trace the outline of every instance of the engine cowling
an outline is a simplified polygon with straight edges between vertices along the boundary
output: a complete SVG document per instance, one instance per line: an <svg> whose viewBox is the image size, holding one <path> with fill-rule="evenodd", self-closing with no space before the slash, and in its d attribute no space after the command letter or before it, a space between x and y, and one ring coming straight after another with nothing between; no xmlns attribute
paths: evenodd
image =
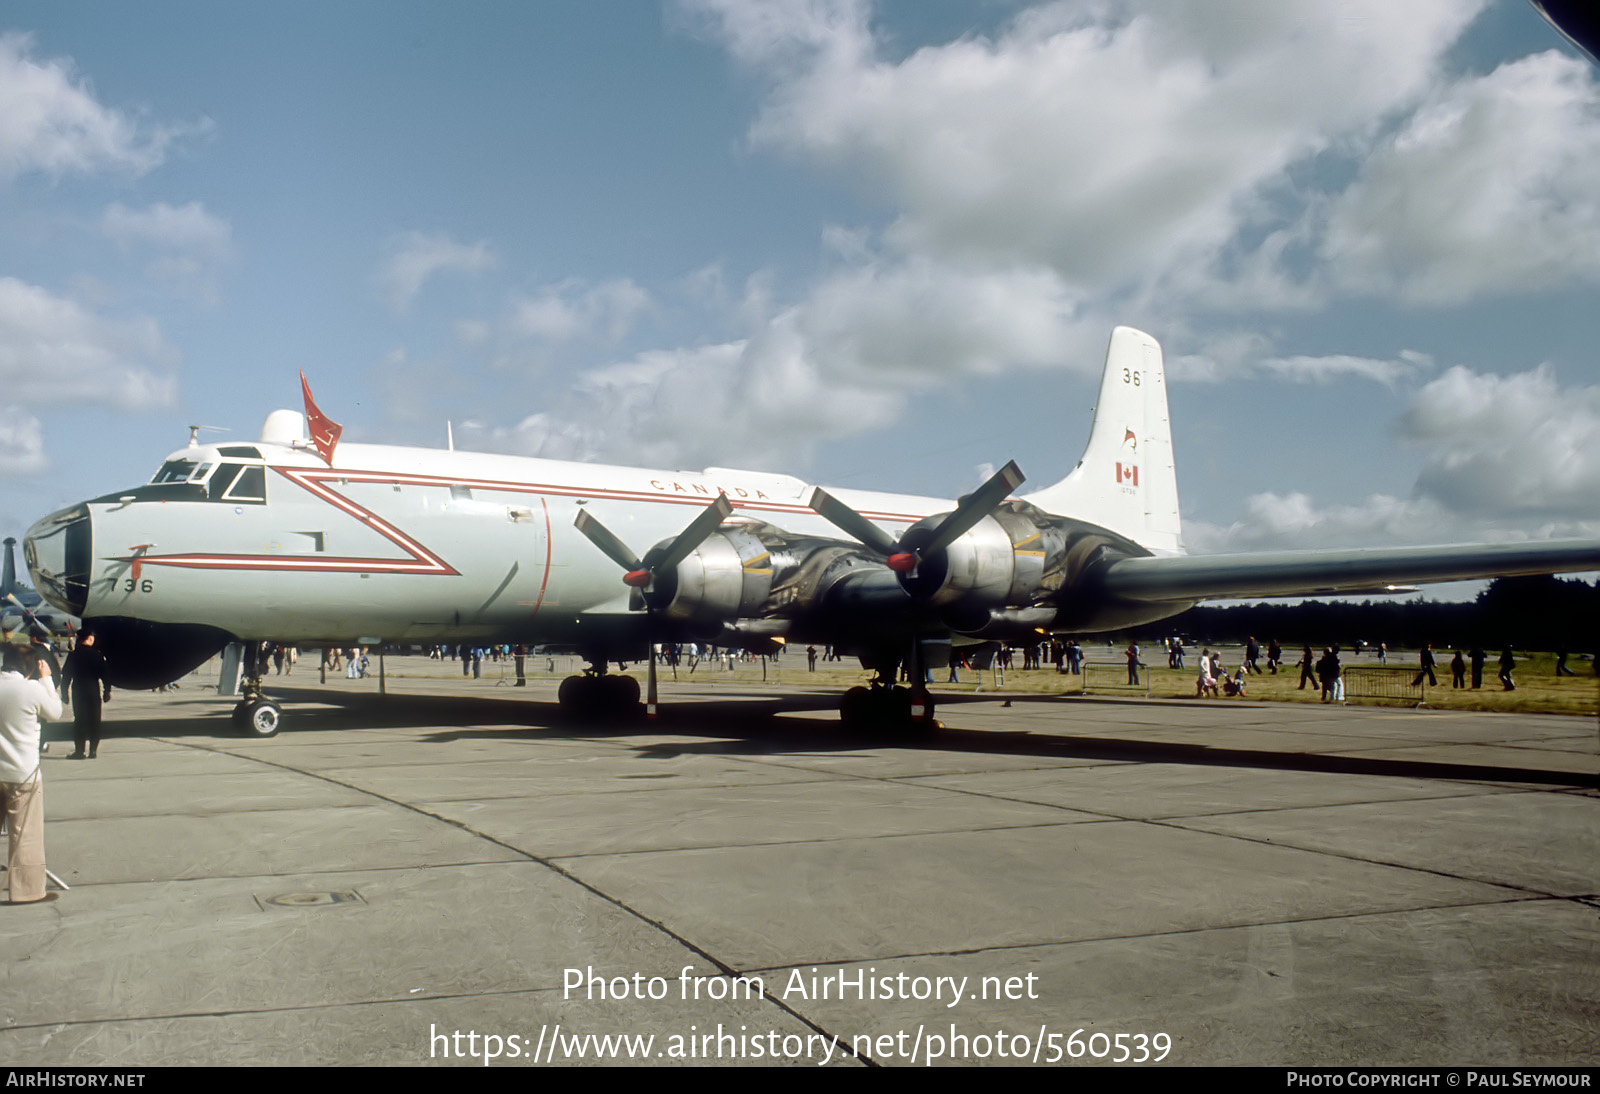
<svg viewBox="0 0 1600 1094"><path fill-rule="evenodd" d="M1069 537L1049 516L1027 503L1006 502L946 546L921 557L915 569L900 576L903 586L910 595L940 609L981 608L985 610L1034 605L1060 589ZM915 523L900 539L905 548L913 551L929 540L947 515L939 514Z"/></svg>
<svg viewBox="0 0 1600 1094"><path fill-rule="evenodd" d="M881 565L869 553L836 540L789 533L767 523L721 525L673 569L659 572L641 595L641 606L664 618L708 633L718 628L769 635L783 633L788 621L820 609L829 590L845 575L865 569L881 573ZM663 541L644 556L646 568L672 541Z"/></svg>
<svg viewBox="0 0 1600 1094"><path fill-rule="evenodd" d="M658 574L642 595L648 609L669 619L691 624L718 625L736 619L758 615L771 591L773 571L768 547L749 527L722 527L710 535L674 568ZM669 549L670 540L657 545L643 558L647 568Z"/></svg>

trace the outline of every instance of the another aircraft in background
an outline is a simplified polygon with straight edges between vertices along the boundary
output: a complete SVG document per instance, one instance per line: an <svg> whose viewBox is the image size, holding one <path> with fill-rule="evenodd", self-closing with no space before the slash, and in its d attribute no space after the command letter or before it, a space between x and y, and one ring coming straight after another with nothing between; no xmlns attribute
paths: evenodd
<svg viewBox="0 0 1600 1094"><path fill-rule="evenodd" d="M1161 350L1149 335L1121 326L1113 331L1088 445L1070 474L1038 493L1011 497L1024 478L1013 463L959 501L859 491L824 491L792 477L738 470L664 471L462 452L339 443L339 430L305 393L306 412L271 412L256 444L191 445L169 455L150 482L62 509L33 525L24 542L27 563L43 595L99 632L117 686L152 688L185 674L232 640L335 647L387 643L547 643L578 649L591 667L561 687L563 706L596 713L637 706L639 685L629 677L605 675L608 661L644 659L657 642L699 642L764 651L786 641L824 645L859 656L878 679L845 695L841 713L852 724L932 716L921 670L927 641L1038 641L1050 634L1115 630L1161 620L1207 598L1326 594L1428 582L1600 569L1600 540L1188 556L1184 552ZM281 710L259 691L259 670L236 714L252 733L276 733ZM903 662L914 686L894 686Z"/></svg>
<svg viewBox="0 0 1600 1094"><path fill-rule="evenodd" d="M3 542L4 552L3 561L0 565L0 629L7 633L28 632L32 637L42 639L50 637L69 636L77 629L80 621L45 602L39 593L16 580L15 550L16 540L12 537L6 537Z"/></svg>

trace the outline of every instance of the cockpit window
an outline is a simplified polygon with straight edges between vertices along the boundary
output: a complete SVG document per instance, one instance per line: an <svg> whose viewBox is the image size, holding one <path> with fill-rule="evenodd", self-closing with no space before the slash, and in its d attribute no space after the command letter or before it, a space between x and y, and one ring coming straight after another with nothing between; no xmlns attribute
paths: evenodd
<svg viewBox="0 0 1600 1094"><path fill-rule="evenodd" d="M223 462L211 477L210 493L211 501L240 502L256 505L264 505L267 501L267 469L258 464L229 464Z"/></svg>
<svg viewBox="0 0 1600 1094"><path fill-rule="evenodd" d="M265 504L265 468L260 465L240 465L223 462L210 480L208 491L210 500L238 503Z"/></svg>
<svg viewBox="0 0 1600 1094"><path fill-rule="evenodd" d="M176 483L186 481L196 467L196 461L176 459L165 462L152 479L151 483Z"/></svg>

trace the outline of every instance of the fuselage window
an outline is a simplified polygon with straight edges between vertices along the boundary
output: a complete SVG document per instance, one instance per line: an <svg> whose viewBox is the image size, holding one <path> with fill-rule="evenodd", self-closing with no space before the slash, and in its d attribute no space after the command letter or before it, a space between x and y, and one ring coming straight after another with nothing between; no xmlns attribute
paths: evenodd
<svg viewBox="0 0 1600 1094"><path fill-rule="evenodd" d="M209 496L211 500L234 503L265 504L265 467L258 465L239 465L222 463L209 482Z"/></svg>

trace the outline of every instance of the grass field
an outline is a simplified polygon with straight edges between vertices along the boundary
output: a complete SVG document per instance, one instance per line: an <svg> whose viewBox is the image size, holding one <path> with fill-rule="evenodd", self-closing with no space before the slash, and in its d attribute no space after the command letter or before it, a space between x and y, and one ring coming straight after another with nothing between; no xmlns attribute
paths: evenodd
<svg viewBox="0 0 1600 1094"><path fill-rule="evenodd" d="M1578 676L1557 677L1554 653L1518 654L1513 677L1517 690L1503 691L1497 677L1497 652L1485 668L1483 688L1452 689L1448 661L1454 651L1444 651L1435 670L1440 686L1423 688L1423 702L1435 709L1528 713L1552 713L1595 716L1600 710L1600 681L1591 662L1569 658L1569 666ZM933 692L1012 692L1034 694L1082 694L1084 677L1048 669L1007 671L997 687L993 671L960 670L961 684L943 683L948 670L935 670ZM1320 702L1320 694L1311 687L1297 691L1299 668L1293 664L1281 667L1277 674L1248 675L1246 697L1209 700L1219 702ZM1197 650L1188 650L1184 670L1167 669L1163 652L1160 663L1142 669L1141 680L1147 676L1151 698L1195 698ZM843 662L820 663L815 674L785 660L783 683L846 687L869 680L870 674ZM1091 647L1090 675L1091 694L1144 694L1127 688L1125 661L1105 650ZM1223 649L1223 664L1230 673L1237 670L1242 659L1238 650ZM1419 668L1415 657L1389 655L1388 667ZM1378 664L1370 655L1343 662L1363 666Z"/></svg>
<svg viewBox="0 0 1600 1094"><path fill-rule="evenodd" d="M1422 699L1430 708L1517 713L1550 713L1595 716L1600 710L1600 681L1591 662L1571 657L1569 664L1577 676L1557 677L1554 653L1518 653L1514 677L1516 691L1503 691L1497 679L1497 652L1486 665L1483 687L1477 690L1450 688L1449 650L1440 653L1436 674L1441 686L1424 688ZM680 667L679 682L702 684L811 686L841 691L872 679L855 661L819 662L816 672L807 671L803 650L796 650L769 665L765 675L759 661L736 665L735 671L711 673L704 663L693 675ZM947 669L933 670L933 692L1082 695L1084 675L1059 674L1051 667L1038 670L1009 670L997 681L994 671L959 670L960 683L947 683ZM1320 693L1310 688L1297 690L1299 668L1291 663L1274 674L1249 675L1246 697L1206 700L1218 702L1320 702ZM1141 671L1151 698L1195 699L1197 649L1188 649L1185 670L1168 670L1164 651L1154 651L1160 660ZM1126 664L1114 649L1093 645L1088 647L1091 693L1111 695L1146 694L1125 688ZM417 656L392 659L388 671L397 677L460 679L459 662L438 662ZM526 669L530 678L551 678L582 670L581 660L574 656L528 656ZM505 682L512 670L509 662L486 662L481 666L484 678ZM1390 654L1387 666L1417 671L1416 654ZM1241 665L1242 650L1225 647L1221 650L1224 667L1231 673ZM1377 665L1373 655L1344 655L1344 667ZM644 682L645 665L630 664L626 672ZM660 679L669 684L673 677L663 665ZM315 665L303 662L301 672L316 673ZM1379 702L1351 697L1350 702Z"/></svg>

